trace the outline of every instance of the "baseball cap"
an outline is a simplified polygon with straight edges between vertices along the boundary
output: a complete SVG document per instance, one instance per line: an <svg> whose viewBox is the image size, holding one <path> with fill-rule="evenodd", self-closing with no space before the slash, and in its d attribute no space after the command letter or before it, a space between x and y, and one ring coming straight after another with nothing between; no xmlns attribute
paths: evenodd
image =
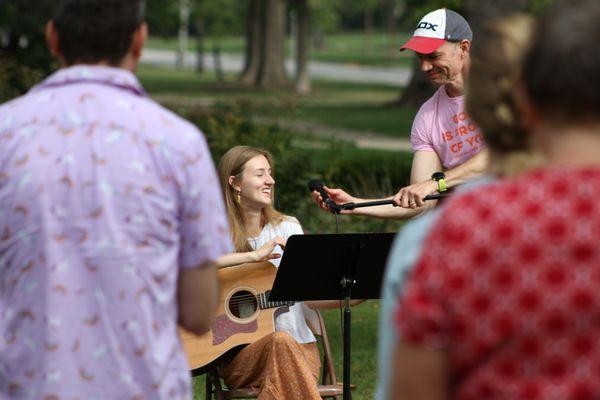
<svg viewBox="0 0 600 400"><path fill-rule="evenodd" d="M461 15L451 10L445 9L439 9L429 13L422 18L413 34L413 37L400 48L400 51L409 49L419 53L428 54L435 51L446 41L458 42L466 39L472 40L472 32L468 23Z"/></svg>

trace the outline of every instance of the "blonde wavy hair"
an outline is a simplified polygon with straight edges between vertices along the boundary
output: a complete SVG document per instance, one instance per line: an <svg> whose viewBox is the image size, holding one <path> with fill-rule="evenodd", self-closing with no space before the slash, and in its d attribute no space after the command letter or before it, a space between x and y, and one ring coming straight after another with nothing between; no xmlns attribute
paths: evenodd
<svg viewBox="0 0 600 400"><path fill-rule="evenodd" d="M235 146L226 152L220 160L218 167L219 177L227 209L227 213L232 233L234 246L236 252L244 252L253 250L248 242L248 233L241 206L236 200L236 192L233 187L229 183L229 179L232 175L236 180L241 180L244 169L248 161L257 156L264 156L267 160L272 170L271 176L274 176L274 168L273 157L268 151L250 146ZM274 195L274 189L271 192L271 205L267 206L262 209L262 215L261 226L268 224L277 225L283 221L284 216L273 207Z"/></svg>
<svg viewBox="0 0 600 400"><path fill-rule="evenodd" d="M522 113L524 104L523 71L524 62L532 41L535 29L535 21L533 17L521 13L493 21L484 27L472 49L471 62L467 86L466 106L469 114L481 129L491 153L490 171L501 176L511 176L535 167L541 163L541 156L533 153L530 144L530 137Z"/></svg>

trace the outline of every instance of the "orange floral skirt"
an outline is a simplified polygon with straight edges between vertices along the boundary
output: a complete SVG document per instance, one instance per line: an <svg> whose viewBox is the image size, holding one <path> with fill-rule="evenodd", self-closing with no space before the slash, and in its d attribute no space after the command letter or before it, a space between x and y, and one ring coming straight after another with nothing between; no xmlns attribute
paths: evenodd
<svg viewBox="0 0 600 400"><path fill-rule="evenodd" d="M316 343L300 344L288 334L284 332L275 332L247 346L231 360L219 367L219 373L229 388L256 387L260 388L259 400L321 400L317 388L321 364L319 351Z"/></svg>

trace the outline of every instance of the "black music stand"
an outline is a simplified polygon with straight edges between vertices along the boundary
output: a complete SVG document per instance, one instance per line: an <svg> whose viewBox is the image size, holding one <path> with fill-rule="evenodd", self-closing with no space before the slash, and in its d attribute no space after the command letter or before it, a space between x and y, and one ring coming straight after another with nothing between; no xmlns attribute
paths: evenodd
<svg viewBox="0 0 600 400"><path fill-rule="evenodd" d="M350 368L351 318L350 299L380 299L380 290L387 258L395 233L360 233L358 234L332 234L294 235L289 238L269 297L270 301L338 300L344 300L343 339L343 400L351 400L350 385Z"/></svg>

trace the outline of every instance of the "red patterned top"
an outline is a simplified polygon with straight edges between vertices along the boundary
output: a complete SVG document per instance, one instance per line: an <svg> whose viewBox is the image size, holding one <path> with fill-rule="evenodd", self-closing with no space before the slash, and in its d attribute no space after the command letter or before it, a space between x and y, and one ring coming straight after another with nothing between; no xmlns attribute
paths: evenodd
<svg viewBox="0 0 600 400"><path fill-rule="evenodd" d="M423 253L400 301L397 312L397 322L403 340L430 348L443 348L448 350L452 387L452 399L600 399L600 169L567 169L563 167L537 171L514 180L491 185L483 192L465 194L448 202L440 219L439 229L435 229L425 243Z"/></svg>

